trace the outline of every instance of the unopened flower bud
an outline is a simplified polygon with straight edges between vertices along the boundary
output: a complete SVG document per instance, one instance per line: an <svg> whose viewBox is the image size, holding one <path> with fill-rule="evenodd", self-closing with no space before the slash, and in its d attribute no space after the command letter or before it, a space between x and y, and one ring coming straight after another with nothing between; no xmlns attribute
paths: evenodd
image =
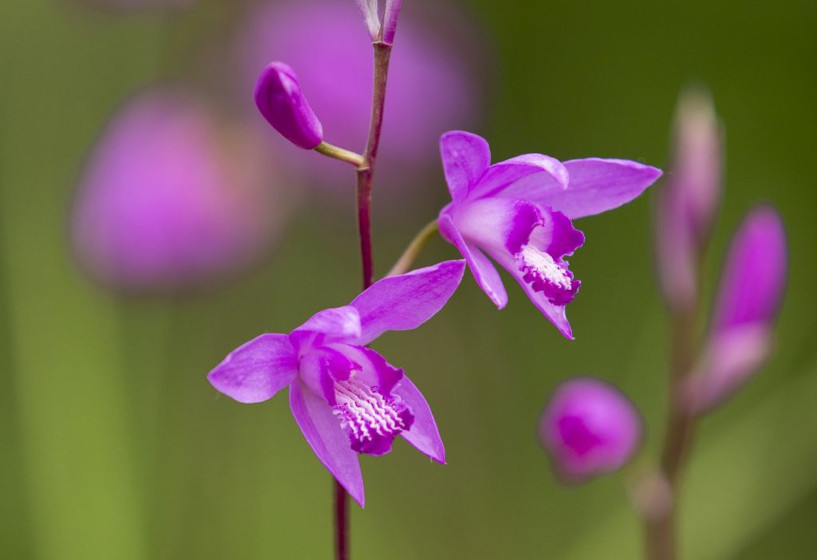
<svg viewBox="0 0 817 560"><path fill-rule="evenodd" d="M379 33L381 25L378 13L378 0L355 0L361 10L367 29L372 40L376 40Z"/></svg>
<svg viewBox="0 0 817 560"><path fill-rule="evenodd" d="M393 44L396 30L397 22L402 2L402 0L386 0L385 11L383 26L383 42L387 44Z"/></svg>
<svg viewBox="0 0 817 560"><path fill-rule="evenodd" d="M551 459L554 469L565 482L580 483L596 476L612 472L620 468L632 457L641 440L641 421L633 404L613 386L594 378L575 378L564 383L557 388L541 417L538 428L540 440Z"/></svg>
<svg viewBox="0 0 817 560"><path fill-rule="evenodd" d="M656 227L657 245L660 278L665 298L676 311L689 309L697 296L697 279L699 254L708 237L721 194L722 150L722 133L709 93L702 89L696 88L685 91L680 100L676 116L673 162L671 170L659 196Z"/></svg>
<svg viewBox="0 0 817 560"><path fill-rule="evenodd" d="M281 62L271 62L262 72L255 87L254 96L257 107L266 120L284 137L299 147L306 149L313 149L323 141L323 128L302 92L296 75L289 66Z"/></svg>
<svg viewBox="0 0 817 560"><path fill-rule="evenodd" d="M771 336L772 326L780 304L785 286L787 263L787 249L782 221L774 208L762 207L751 212L744 220L732 242L719 288L715 312L708 339L704 359L688 385L688 396L691 408L696 412L702 412L712 408L732 394L750 378L768 357L771 349Z"/></svg>

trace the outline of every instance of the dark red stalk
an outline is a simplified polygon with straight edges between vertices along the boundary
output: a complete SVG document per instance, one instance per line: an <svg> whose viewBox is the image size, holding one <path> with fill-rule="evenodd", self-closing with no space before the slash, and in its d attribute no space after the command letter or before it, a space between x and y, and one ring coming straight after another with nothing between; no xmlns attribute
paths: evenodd
<svg viewBox="0 0 817 560"><path fill-rule="evenodd" d="M372 285L374 277L372 249L371 220L371 204L374 173L379 146L383 120L387 79L391 50L391 45L378 41L373 44L374 50L374 73L372 106L369 136L362 163L357 169L357 185L356 192L362 275L362 288L365 289ZM335 541L336 560L348 560L348 495L341 485L335 481Z"/></svg>

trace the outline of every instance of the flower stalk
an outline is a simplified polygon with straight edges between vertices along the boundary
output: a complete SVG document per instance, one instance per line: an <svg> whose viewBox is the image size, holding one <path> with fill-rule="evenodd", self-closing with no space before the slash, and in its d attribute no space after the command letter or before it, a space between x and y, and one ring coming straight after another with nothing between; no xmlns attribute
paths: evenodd
<svg viewBox="0 0 817 560"><path fill-rule="evenodd" d="M388 273L387 276L392 276L407 273L411 267L430 240L439 232L437 220L434 219L421 229Z"/></svg>
<svg viewBox="0 0 817 560"><path fill-rule="evenodd" d="M357 153L328 143L324 141L314 148L315 151L325 156L354 165L356 167L361 167L364 163L363 156Z"/></svg>
<svg viewBox="0 0 817 560"><path fill-rule="evenodd" d="M362 274L362 286L364 290L373 284L373 265L371 223L371 205L374 174L379 147L383 121L388 73L392 45L377 41L373 44L374 54L374 71L371 116L369 134L365 151L362 160L357 168L357 183L356 188L357 212ZM335 548L337 560L348 560L348 493L335 481Z"/></svg>

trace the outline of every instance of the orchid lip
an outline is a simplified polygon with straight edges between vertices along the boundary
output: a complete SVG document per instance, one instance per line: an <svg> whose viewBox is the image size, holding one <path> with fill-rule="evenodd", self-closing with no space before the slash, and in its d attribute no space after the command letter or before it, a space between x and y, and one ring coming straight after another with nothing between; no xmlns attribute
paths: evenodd
<svg viewBox="0 0 817 560"><path fill-rule="evenodd" d="M340 418L342 426L349 436L352 449L357 452L380 456L388 452L395 437L411 428L414 418L407 406L395 395L385 395L380 393L377 387L368 385L351 377L348 380L334 382L336 404L333 408L333 413Z"/></svg>
<svg viewBox="0 0 817 560"><path fill-rule="evenodd" d="M537 248L531 244L527 244L518 252L514 256L523 279L536 291L541 292L555 305L565 305L573 299L579 288L581 282L575 279L567 267L567 263L561 259L555 259L548 253Z"/></svg>

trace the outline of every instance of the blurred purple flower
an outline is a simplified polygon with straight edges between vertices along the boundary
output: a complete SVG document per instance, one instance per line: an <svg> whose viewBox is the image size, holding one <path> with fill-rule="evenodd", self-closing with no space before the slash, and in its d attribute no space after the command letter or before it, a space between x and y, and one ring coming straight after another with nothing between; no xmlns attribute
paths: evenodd
<svg viewBox="0 0 817 560"><path fill-rule="evenodd" d="M364 487L357 454L382 455L388 453L396 436L401 436L423 453L441 463L445 463L444 448L430 408L421 393L406 376L377 353L364 347L387 330L411 330L423 324L444 306L462 280L464 261L447 261L436 265L380 280L362 293L347 306L321 311L289 334L264 334L236 349L208 375L208 379L216 389L242 403L255 403L270 399L280 390L288 386L292 413L305 438L322 463L360 505L364 505Z"/></svg>
<svg viewBox="0 0 817 560"><path fill-rule="evenodd" d="M556 389L539 422L538 430L541 443L551 458L554 469L565 482L580 483L596 476L616 471L631 459L641 440L641 421L633 404L613 386L595 378L576 378L565 382Z"/></svg>
<svg viewBox="0 0 817 560"><path fill-rule="evenodd" d="M461 252L479 286L500 309L507 304L507 294L495 267L484 255L483 251L509 272L519 283L534 305L568 338L574 338L564 308L573 298L579 287L564 259L584 243L584 235L572 226L571 220L598 213L617 207L637 197L661 175L658 169L624 160L590 158L565 162L540 154L526 154L492 165L489 145L483 138L467 132L453 131L441 136L440 149L446 178L453 201L441 210L438 222L441 235Z"/></svg>
<svg viewBox="0 0 817 560"><path fill-rule="evenodd" d="M310 105L322 121L325 141L360 153L365 146L369 128L372 81L372 46L361 29L360 14L354 3L347 0L290 0L258 5L251 10L241 32L238 56L247 90L269 60L283 60L296 70L303 89L308 92ZM401 188L416 188L424 173L434 165L437 137L446 130L457 127L471 127L475 122L483 90L469 69L471 58L464 55L459 45L452 46L439 35L403 16L401 20L400 43L392 55L382 140L378 161L378 181L385 191ZM337 180L338 162L311 154L297 154L288 160L311 177L310 183L347 193L347 182Z"/></svg>
<svg viewBox="0 0 817 560"><path fill-rule="evenodd" d="M659 193L656 224L657 254L661 284L664 296L675 310L688 309L697 296L697 274L699 254L708 237L721 196L722 154L722 133L709 92L699 89L690 89L681 96L676 116L673 164L665 184Z"/></svg>
<svg viewBox="0 0 817 560"><path fill-rule="evenodd" d="M180 92L152 91L141 95L132 100L112 119L88 158L78 190L72 218L72 241L76 253L87 272L104 284L128 291L176 290L190 287L245 264L267 244L272 229L281 221L280 194L269 185L267 158L244 127L234 130L213 118L196 98Z"/></svg>
<svg viewBox="0 0 817 560"><path fill-rule="evenodd" d="M783 296L787 272L787 248L783 224L777 212L769 207L761 207L752 211L740 226L732 242L721 281L704 359L696 374L691 377L687 393L692 409L697 412L705 411L717 405L743 385L759 368L770 354L772 327Z"/></svg>
<svg viewBox="0 0 817 560"><path fill-rule="evenodd" d="M310 150L322 143L322 126L302 92L297 78L293 70L283 62L273 62L268 64L259 77L254 93L255 103L264 118L285 138L299 147Z"/></svg>

